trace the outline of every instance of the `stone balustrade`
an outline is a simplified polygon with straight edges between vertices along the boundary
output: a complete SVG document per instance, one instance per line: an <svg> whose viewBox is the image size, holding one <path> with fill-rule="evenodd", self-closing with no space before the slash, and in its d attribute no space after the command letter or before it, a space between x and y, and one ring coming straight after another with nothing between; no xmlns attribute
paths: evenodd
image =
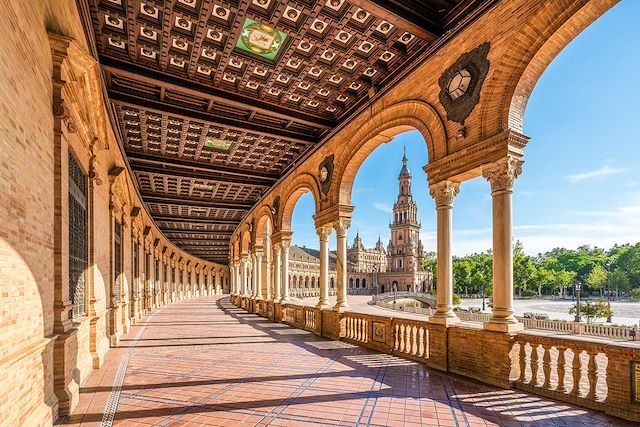
<svg viewBox="0 0 640 427"><path fill-rule="evenodd" d="M505 333L485 330L479 324L463 323L448 326L425 321L349 312L339 312L304 306L261 301L257 313L276 322L282 322L327 338L344 341L370 349L420 362L431 368L464 376L498 386L514 388L598 410L640 423L640 397L632 396L631 362L640 362L640 346L633 342L611 342L585 336L565 335L561 336L530 330L518 333ZM537 320L537 324L563 334L568 331L552 321ZM238 307L250 307L249 298L233 296L232 301ZM602 333L586 328L585 333Z"/></svg>

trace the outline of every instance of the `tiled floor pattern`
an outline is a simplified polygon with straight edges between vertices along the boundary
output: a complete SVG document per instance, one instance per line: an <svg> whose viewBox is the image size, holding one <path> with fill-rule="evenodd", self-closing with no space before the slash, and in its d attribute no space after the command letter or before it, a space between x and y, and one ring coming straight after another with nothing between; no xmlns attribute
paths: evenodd
<svg viewBox="0 0 640 427"><path fill-rule="evenodd" d="M210 298L182 302L164 307L135 327L123 338L120 348L111 351L102 369L95 372L82 390L80 403L74 415L62 421L62 425L84 426L111 425L103 415L119 367L125 363L126 373L122 384L113 425L194 426L435 426L592 426L629 425L602 414L512 390L502 390L442 374L410 361L370 351L344 343L324 340L309 333L271 322L232 306L226 298Z"/></svg>

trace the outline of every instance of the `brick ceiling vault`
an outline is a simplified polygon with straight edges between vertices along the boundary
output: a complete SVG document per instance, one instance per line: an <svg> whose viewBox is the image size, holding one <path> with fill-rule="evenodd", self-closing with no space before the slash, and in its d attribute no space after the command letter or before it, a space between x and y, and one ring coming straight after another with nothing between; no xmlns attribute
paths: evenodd
<svg viewBox="0 0 640 427"><path fill-rule="evenodd" d="M152 217L164 234L183 250L210 261L228 264L229 238L247 211L303 156L312 151L378 95L386 91L450 33L487 8L496 0L169 0L77 0L89 41L102 69L112 116L140 193Z"/></svg>

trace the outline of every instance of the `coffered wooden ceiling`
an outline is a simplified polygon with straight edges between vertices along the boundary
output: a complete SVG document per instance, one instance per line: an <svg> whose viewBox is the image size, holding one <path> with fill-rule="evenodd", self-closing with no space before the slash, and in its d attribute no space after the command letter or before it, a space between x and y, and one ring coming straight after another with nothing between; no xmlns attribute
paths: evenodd
<svg viewBox="0 0 640 427"><path fill-rule="evenodd" d="M372 96L387 89L413 66L437 48L450 35L479 15L497 0L229 0L77 0L92 47L102 67L107 93L113 109L112 114L140 192L156 222L168 237L186 251L212 261L228 263L228 239L238 223L254 203L306 152L313 149L369 102Z"/></svg>

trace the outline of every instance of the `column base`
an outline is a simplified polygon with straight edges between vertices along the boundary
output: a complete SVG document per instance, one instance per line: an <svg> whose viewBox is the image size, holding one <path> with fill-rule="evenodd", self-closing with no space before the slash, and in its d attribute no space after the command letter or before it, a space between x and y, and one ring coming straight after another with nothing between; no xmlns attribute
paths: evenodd
<svg viewBox="0 0 640 427"><path fill-rule="evenodd" d="M438 316L434 315L429 318L428 322L430 323L448 326L460 323L462 321L456 316Z"/></svg>
<svg viewBox="0 0 640 427"><path fill-rule="evenodd" d="M521 323L513 323L497 322L492 320L488 322L484 322L483 327L486 330L498 332L510 333L514 333L519 332L524 330L524 325Z"/></svg>
<svg viewBox="0 0 640 427"><path fill-rule="evenodd" d="M280 304L284 304L291 303L291 299L288 297L282 297L279 302Z"/></svg>
<svg viewBox="0 0 640 427"><path fill-rule="evenodd" d="M345 302L341 303L336 304L333 308L333 311L339 312L339 313L348 311L350 310L350 306Z"/></svg>
<svg viewBox="0 0 640 427"><path fill-rule="evenodd" d="M319 302L315 307L322 310L331 309L331 306L328 301L324 302Z"/></svg>

